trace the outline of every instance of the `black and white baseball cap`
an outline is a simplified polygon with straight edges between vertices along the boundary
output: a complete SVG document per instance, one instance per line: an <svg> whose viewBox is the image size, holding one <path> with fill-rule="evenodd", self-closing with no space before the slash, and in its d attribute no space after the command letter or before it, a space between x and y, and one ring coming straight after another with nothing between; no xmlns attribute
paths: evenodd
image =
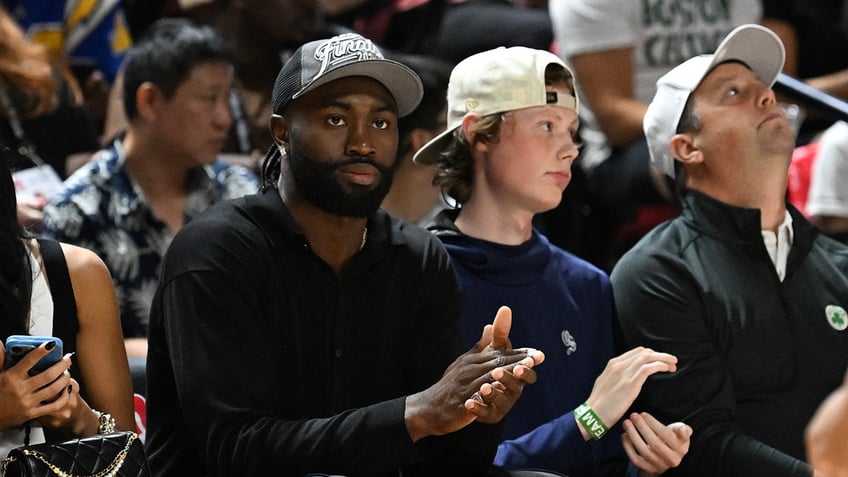
<svg viewBox="0 0 848 477"><path fill-rule="evenodd" d="M327 83L344 77L361 76L372 78L385 86L394 98L397 105L399 116L404 116L412 112L420 102L423 96L423 85L415 72L406 66L396 61L385 59L378 47L370 40L358 34L347 33L327 39L313 41L302 45L284 65L278 74L272 95L272 110L274 114L282 114L289 102Z"/></svg>

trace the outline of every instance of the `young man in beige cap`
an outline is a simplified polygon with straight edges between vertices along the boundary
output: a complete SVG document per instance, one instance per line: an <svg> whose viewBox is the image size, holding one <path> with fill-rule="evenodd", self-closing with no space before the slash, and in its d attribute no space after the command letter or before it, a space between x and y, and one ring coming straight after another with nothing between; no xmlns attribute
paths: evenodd
<svg viewBox="0 0 848 477"><path fill-rule="evenodd" d="M553 245L533 227L533 216L557 206L571 178L571 167L577 156L578 103L572 74L558 57L544 50L517 47L492 49L465 59L453 69L448 89L448 129L416 153L415 161L438 166L437 181L462 207L443 212L429 228L443 241L457 270L463 292L463 318L460 325L467 344L475 342L477 331L502 304L510 307L514 314L511 341L546 350L546 364L538 370L540 380L525 393L505 421L505 441L500 445L493 464L502 469L542 468L576 476L623 476L627 465L627 454L646 475L662 472L675 465L686 451L691 430L682 422L666 426L647 414L627 414L645 379L651 374L675 371L675 356L640 347L614 358L612 294L606 273ZM626 414L624 450L620 430L615 424Z"/></svg>
<svg viewBox="0 0 848 477"><path fill-rule="evenodd" d="M398 141L397 118L412 111L421 99L421 80L407 67L384 58L372 42L358 35L348 34L304 44L281 69L274 89L272 127L275 144L263 164L264 188L258 194L223 204L187 225L171 244L152 311L148 380L148 448L152 470L156 476L199 475L238 476L327 474L391 476L483 475L488 468L501 432L497 424L536 376L533 367L544 359L540 351L510 348L508 337L510 313L504 308L485 329L478 343L463 355L457 324L460 314L459 289L447 255L435 237L378 209L391 183Z"/></svg>
<svg viewBox="0 0 848 477"><path fill-rule="evenodd" d="M731 476L811 476L812 470L804 461L803 430L819 403L840 384L848 362L848 248L824 236L786 201L787 173L795 143L794 133L771 88L784 63L784 46L773 32L758 25L743 25L729 33L713 54L691 58L661 78L645 117L644 127L653 163L664 173L676 179L682 192L683 211L681 216L656 228L622 258L612 273L613 289L624 340L627 346L649 346L678 356L678 372L651 376L638 401L661 420L685 419L694 431L689 452L670 475Z"/></svg>

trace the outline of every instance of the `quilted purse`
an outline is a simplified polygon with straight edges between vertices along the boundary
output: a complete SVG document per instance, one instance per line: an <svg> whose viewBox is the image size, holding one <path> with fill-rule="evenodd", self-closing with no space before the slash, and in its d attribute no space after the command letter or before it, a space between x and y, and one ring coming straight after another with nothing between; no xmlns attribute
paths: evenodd
<svg viewBox="0 0 848 477"><path fill-rule="evenodd" d="M19 447L12 450L0 466L1 474L6 477L149 477L150 473L142 443L135 432L124 431L55 443L45 443Z"/></svg>

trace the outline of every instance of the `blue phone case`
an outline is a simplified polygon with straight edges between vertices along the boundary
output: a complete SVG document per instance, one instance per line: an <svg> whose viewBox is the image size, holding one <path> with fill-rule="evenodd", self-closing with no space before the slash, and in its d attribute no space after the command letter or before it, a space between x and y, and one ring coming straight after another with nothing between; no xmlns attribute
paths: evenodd
<svg viewBox="0 0 848 477"><path fill-rule="evenodd" d="M63 358L63 343L60 338L48 336L12 335L7 338L5 345L5 369L8 369L15 364L25 355L42 344L49 341L54 341L57 345L32 368L36 371L43 371Z"/></svg>

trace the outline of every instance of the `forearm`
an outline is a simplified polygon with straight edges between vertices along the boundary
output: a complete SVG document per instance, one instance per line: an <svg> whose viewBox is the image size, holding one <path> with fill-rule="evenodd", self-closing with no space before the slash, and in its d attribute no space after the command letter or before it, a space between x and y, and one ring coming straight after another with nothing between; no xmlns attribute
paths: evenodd
<svg viewBox="0 0 848 477"><path fill-rule="evenodd" d="M162 290L171 363L181 363L173 368L175 385L186 426L197 439L197 448L207 468L220 469L221 475L261 475L280 468L297 475L315 472L349 474L373 474L415 462L420 457L404 426L404 401L402 397L344 411L334 411L310 402L308 389L319 389L305 381L308 369L318 365L308 354L298 352L299 361L285 353L278 344L286 337L270 334L262 316L277 316L270 305L263 309L258 298L272 292L264 289L227 291L233 285L218 274L186 274ZM280 362L289 362L285 370L281 370ZM254 283L243 283L244 287L256 287ZM192 304L184 297L194 297ZM151 354L160 352L152 347Z"/></svg>
<svg viewBox="0 0 848 477"><path fill-rule="evenodd" d="M535 468L545 468L576 475L593 475L598 472L592 449L582 433L572 413L567 413L534 429L528 433L517 438L504 441L499 445L494 462L496 466L506 469ZM606 438L616 438L614 435Z"/></svg>
<svg viewBox="0 0 848 477"><path fill-rule="evenodd" d="M74 416L63 429L66 432L70 435L78 437L85 437L97 434L99 430L99 417L88 405L85 401L80 398L79 406Z"/></svg>
<svg viewBox="0 0 848 477"><path fill-rule="evenodd" d="M205 422L199 412L186 417L189 425L201 432L208 432L202 442L204 458L210 468L221 469L223 475L261 475L283 468L295 475L317 472L336 473L348 475L373 475L410 465L421 459L418 450L406 434L403 424L403 400L397 399L341 413L325 418L295 420L267 414L259 415L245 411L234 414L219 414L211 420L207 414ZM233 449L227 453L215 452L221 448Z"/></svg>
<svg viewBox="0 0 848 477"><path fill-rule="evenodd" d="M596 112L598 123L604 134L614 146L625 146L637 140L644 138L644 133L642 124L647 105L635 99L628 99L620 98L609 104L604 104L602 110ZM602 103L610 101L605 99Z"/></svg>
<svg viewBox="0 0 848 477"><path fill-rule="evenodd" d="M453 433L441 436L432 436L421 440L415 445L421 456L420 461L413 466L408 466L403 469L403 475L411 477L428 477L436 475L483 475L487 474L492 465L498 443L502 437L502 424L483 424L474 422L462 429Z"/></svg>
<svg viewBox="0 0 848 477"><path fill-rule="evenodd" d="M735 477L747 477L753 475L767 475L771 477L812 477L812 469L804 462L779 451L737 430L732 429L729 424L695 428L689 452L685 457L678 468L669 470L666 474L671 476L680 475Z"/></svg>
<svg viewBox="0 0 848 477"><path fill-rule="evenodd" d="M406 397L405 401L404 422L412 442L417 442L423 438L427 437L434 434L431 423L434 419L433 414L430 410L430 407L421 393L417 393Z"/></svg>
<svg viewBox="0 0 848 477"><path fill-rule="evenodd" d="M848 98L848 69L829 74L805 80L808 84L808 85L844 100Z"/></svg>

